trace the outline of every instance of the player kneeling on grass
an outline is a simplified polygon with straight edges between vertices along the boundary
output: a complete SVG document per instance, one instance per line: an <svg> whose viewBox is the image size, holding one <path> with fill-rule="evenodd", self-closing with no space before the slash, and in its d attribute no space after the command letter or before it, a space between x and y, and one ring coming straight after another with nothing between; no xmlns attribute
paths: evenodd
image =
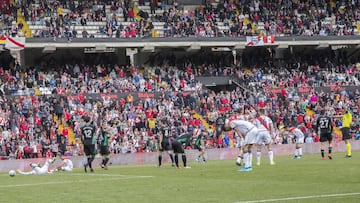
<svg viewBox="0 0 360 203"><path fill-rule="evenodd" d="M25 172L18 169L17 171L19 174L26 175L36 175L49 174L53 172L49 169L49 166L55 162L55 158L51 159L47 159L44 165L42 166L36 163L31 163L30 165L32 169L31 171Z"/></svg>
<svg viewBox="0 0 360 203"><path fill-rule="evenodd" d="M295 140L296 145L295 146L294 159L301 159L302 157L302 145L304 142L304 135L302 131L298 128L294 127L290 127L286 126L283 129L283 131L281 133L282 136L286 136L294 140Z"/></svg>

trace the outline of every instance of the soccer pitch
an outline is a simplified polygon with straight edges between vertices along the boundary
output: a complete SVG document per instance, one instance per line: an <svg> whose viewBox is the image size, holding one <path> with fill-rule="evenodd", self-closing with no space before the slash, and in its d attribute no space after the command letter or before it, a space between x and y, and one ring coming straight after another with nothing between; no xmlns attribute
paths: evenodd
<svg viewBox="0 0 360 203"><path fill-rule="evenodd" d="M359 173L360 167L360 152L355 152L350 160L343 158L344 153L333 153L333 160L321 160L320 154L305 154L303 159L292 160L290 156L275 157L276 165L270 167L268 157L263 157L261 166L254 165L252 172L238 172L239 167L235 166L235 160L218 161L212 160L205 164L189 161L190 169L176 169L166 162L162 168L155 167L156 159L153 165L110 166L107 171L97 167L94 173L84 173L82 169L76 169L72 172L59 172L50 175L26 176L18 174L14 177L10 177L7 173L0 174L0 188L1 202L22 202L26 203L53 202L69 203L76 202L122 202L126 203L139 202L144 203L148 202L165 203L187 203L192 202L201 203L218 202L225 203L260 202L338 202L344 203L359 202L360 194L360 177Z"/></svg>

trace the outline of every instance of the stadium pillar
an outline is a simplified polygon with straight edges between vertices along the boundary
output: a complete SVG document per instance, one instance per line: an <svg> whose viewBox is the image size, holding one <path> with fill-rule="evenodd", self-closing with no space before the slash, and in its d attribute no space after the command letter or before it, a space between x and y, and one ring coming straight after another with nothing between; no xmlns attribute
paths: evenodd
<svg viewBox="0 0 360 203"><path fill-rule="evenodd" d="M19 65L23 65L25 64L25 60L24 51L22 50L10 50L10 53L19 64Z"/></svg>
<svg viewBox="0 0 360 203"><path fill-rule="evenodd" d="M237 63L237 52L234 48L232 51L233 59L233 64L236 65Z"/></svg>
<svg viewBox="0 0 360 203"><path fill-rule="evenodd" d="M130 60L130 65L135 66L136 64L136 57L135 57L138 52L138 49L136 48L126 48L126 56L129 56Z"/></svg>

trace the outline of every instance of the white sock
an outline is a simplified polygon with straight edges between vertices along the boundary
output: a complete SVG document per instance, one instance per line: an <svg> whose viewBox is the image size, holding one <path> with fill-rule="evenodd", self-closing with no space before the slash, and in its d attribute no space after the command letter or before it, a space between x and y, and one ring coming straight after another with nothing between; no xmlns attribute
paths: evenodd
<svg viewBox="0 0 360 203"><path fill-rule="evenodd" d="M295 156L298 156L299 154L298 150L299 151L296 147L295 152Z"/></svg>
<svg viewBox="0 0 360 203"><path fill-rule="evenodd" d="M268 151L269 159L270 159L270 163L273 163L273 151L271 150L272 151Z"/></svg>
<svg viewBox="0 0 360 203"><path fill-rule="evenodd" d="M244 167L248 167L249 166L249 162L247 161L249 161L248 156L249 158L249 153L244 153L243 157L244 159Z"/></svg>
<svg viewBox="0 0 360 203"><path fill-rule="evenodd" d="M298 148L298 155L301 156L302 156L302 148Z"/></svg>
<svg viewBox="0 0 360 203"><path fill-rule="evenodd" d="M241 163L242 158L239 156L238 156L236 161L237 163Z"/></svg>
<svg viewBox="0 0 360 203"><path fill-rule="evenodd" d="M256 155L257 161L257 163L260 163L261 159L261 151L257 151Z"/></svg>
<svg viewBox="0 0 360 203"><path fill-rule="evenodd" d="M253 154L251 153L249 153L248 160L249 164L247 165L250 167L252 167L252 162Z"/></svg>

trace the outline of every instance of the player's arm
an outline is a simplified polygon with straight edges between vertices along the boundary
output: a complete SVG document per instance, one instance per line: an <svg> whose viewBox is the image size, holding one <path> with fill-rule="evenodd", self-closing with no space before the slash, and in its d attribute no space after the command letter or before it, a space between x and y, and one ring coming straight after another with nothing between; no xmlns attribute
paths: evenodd
<svg viewBox="0 0 360 203"><path fill-rule="evenodd" d="M240 138L244 139L244 135L240 132L238 128L234 128L233 130L235 131Z"/></svg>

